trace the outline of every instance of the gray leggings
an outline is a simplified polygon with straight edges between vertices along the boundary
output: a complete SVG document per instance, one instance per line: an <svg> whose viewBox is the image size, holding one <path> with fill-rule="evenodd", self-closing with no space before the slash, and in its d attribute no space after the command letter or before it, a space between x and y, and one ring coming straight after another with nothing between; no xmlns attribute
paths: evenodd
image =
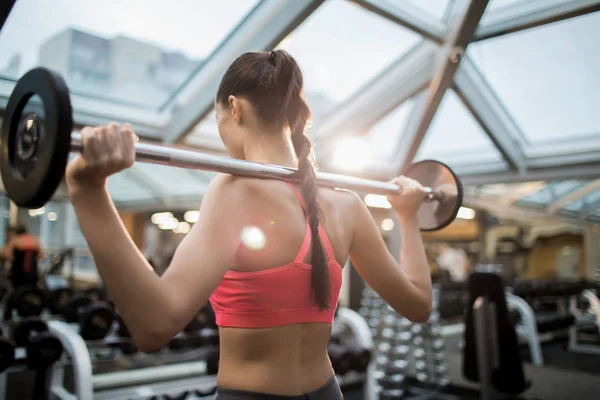
<svg viewBox="0 0 600 400"><path fill-rule="evenodd" d="M343 396L340 387L334 375L324 386L312 392L306 394L294 396L289 396L268 394L239 390L218 388L217 393L216 400L298 400L343 400Z"/></svg>

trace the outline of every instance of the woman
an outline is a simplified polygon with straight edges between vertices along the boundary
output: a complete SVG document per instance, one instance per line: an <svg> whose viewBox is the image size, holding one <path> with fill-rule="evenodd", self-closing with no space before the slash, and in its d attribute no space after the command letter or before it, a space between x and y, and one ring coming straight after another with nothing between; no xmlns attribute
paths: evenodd
<svg viewBox="0 0 600 400"><path fill-rule="evenodd" d="M222 174L212 180L204 195L198 220L179 246L167 271L160 278L154 273L125 230L106 188L107 177L133 165L135 137L130 125L82 129L84 153L69 165L66 176L70 198L102 279L131 332L133 339L142 351L151 351L162 347L189 322L210 297L219 327L221 348L218 378L218 399L276 399L282 396L333 400L342 398L326 349L341 282L341 268L349 255L364 280L403 316L415 321L426 321L431 311L431 282L415 212L425 196L425 190L416 182L401 176L393 181L403 188L401 194L389 198L397 214L403 239L403 265L402 269L387 249L374 221L360 198L348 191L317 188L311 158L311 143L304 130L311 111L302 98L303 76L295 60L283 50L245 53L234 61L223 77L216 96L216 116L221 137L231 156L240 159L297 168L297 183L239 177Z"/></svg>

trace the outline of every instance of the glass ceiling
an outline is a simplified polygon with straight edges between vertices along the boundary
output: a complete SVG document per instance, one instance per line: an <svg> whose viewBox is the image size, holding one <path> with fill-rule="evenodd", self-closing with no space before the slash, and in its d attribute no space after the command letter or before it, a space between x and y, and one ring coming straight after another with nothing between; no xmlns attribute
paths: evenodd
<svg viewBox="0 0 600 400"><path fill-rule="evenodd" d="M544 188L534 193L517 200L515 204L522 206L540 208L548 208L554 203L563 200L568 196L587 187L591 187L591 190L583 190L581 196L572 196L558 209L557 214L572 217L584 218L596 222L600 222L600 190L597 185L598 181L572 180L558 181L548 183Z"/></svg>
<svg viewBox="0 0 600 400"><path fill-rule="evenodd" d="M328 0L277 47L285 49L291 53L303 69L305 88L305 95L313 112L313 126L316 128L321 120L332 110L378 73L413 47L421 39L418 35L384 18L369 12L346 0Z"/></svg>
<svg viewBox="0 0 600 400"><path fill-rule="evenodd" d="M440 21L444 20L448 6L450 0L429 0L425 1L421 0L406 0L410 3L419 9L425 12L429 15Z"/></svg>
<svg viewBox="0 0 600 400"><path fill-rule="evenodd" d="M293 55L303 70L305 89L305 96L312 111L312 128L318 130L319 123L325 119L327 115L378 73L412 48L421 39L418 35L373 13L368 12L354 4L345 0L328 0L321 6L292 33L285 38L277 47L285 49ZM221 146L213 110L194 129L186 140L187 144L196 145Z"/></svg>
<svg viewBox="0 0 600 400"><path fill-rule="evenodd" d="M600 12L472 44L469 48L469 54L521 128L528 141L534 144L561 140L565 137L591 136L600 134L600 121L597 117L600 101L600 77L597 72L600 68L600 49L597 38L600 33Z"/></svg>
<svg viewBox="0 0 600 400"><path fill-rule="evenodd" d="M416 160L429 159L437 159L458 170L466 165L472 165L476 164L493 166L501 163L501 169L507 169L506 165L500 153L493 144L481 126L467 109L453 90L448 90L445 95L435 116L417 153Z"/></svg>
<svg viewBox="0 0 600 400"><path fill-rule="evenodd" d="M304 69L306 97L313 111L313 131L321 126L348 131L352 115L343 109L372 111L378 122L365 132L374 166L390 165L400 139L406 132L407 122L420 114L412 99L395 108L384 100L391 87L400 94L412 76L422 77L423 82L440 82L437 68L426 69L441 55L446 43L430 43L414 30L440 42L453 39L447 16L459 2L444 0L408 0L393 3L399 24L348 0L327 0L322 3L305 0L306 10L287 0L170 1L164 0L130 0L123 2L92 0L18 0L0 34L0 101L5 101L17 78L34 66L43 65L58 70L66 79L73 94L74 118L79 125L128 118L149 137L182 138L185 144L223 152L213 112L206 114L222 69L244 49L266 50L275 45L290 51ZM490 173L517 175L517 164L526 178L531 170L577 168L582 162L600 164L600 157L592 153L600 147L600 75L600 48L596 43L600 33L600 12L580 11L586 4L571 0L491 0L478 27L500 26L503 30L495 37L470 43L466 58L470 59L471 77L441 80L450 84L439 90L443 98L431 122L415 158L435 158L450 164L462 177ZM136 166L108 182L111 191L122 204L145 198L153 202L175 197L194 197L212 175L145 165ZM565 208L565 212L594 201L593 194ZM392 0L368 0L370 9L392 4ZM426 87L415 87L400 98L405 100ZM567 183L555 182L549 185L556 192ZM419 58L428 47L432 46L430 58ZM335 133L337 140L350 132ZM595 178L591 172L580 179ZM317 148L326 148L325 143L317 143ZM535 20L542 9L543 19ZM185 122L176 125L183 114Z"/></svg>
<svg viewBox="0 0 600 400"><path fill-rule="evenodd" d="M260 0L229 0L222 2L207 0L184 1L148 0L106 1L102 0L18 0L0 34L0 75L6 79L16 79L29 69L41 65L55 69L63 75L72 91L143 107L158 108L172 96L256 4Z"/></svg>

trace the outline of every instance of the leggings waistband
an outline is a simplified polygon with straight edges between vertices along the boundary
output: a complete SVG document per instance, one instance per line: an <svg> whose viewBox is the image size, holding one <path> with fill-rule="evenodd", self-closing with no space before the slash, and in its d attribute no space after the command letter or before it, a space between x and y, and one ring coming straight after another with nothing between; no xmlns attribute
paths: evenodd
<svg viewBox="0 0 600 400"><path fill-rule="evenodd" d="M278 395L231 389L217 388L216 400L290 400L343 400L343 396L340 387L334 375L324 386L314 391L302 395L292 396Z"/></svg>

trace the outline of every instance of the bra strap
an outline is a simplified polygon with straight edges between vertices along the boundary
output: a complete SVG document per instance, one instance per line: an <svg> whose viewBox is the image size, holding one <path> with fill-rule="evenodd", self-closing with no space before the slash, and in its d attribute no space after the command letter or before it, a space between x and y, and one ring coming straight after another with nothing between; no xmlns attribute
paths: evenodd
<svg viewBox="0 0 600 400"><path fill-rule="evenodd" d="M336 259L334 250L325 228L320 224L319 224L318 228L319 232L319 236L322 244L326 252L328 262L335 261Z"/></svg>
<svg viewBox="0 0 600 400"><path fill-rule="evenodd" d="M311 244L311 233L308 215L306 203L304 199L296 187L290 182L285 182L291 187L302 206L304 211L306 224L306 230L304 239L302 244L294 260L294 263L303 263L310 248Z"/></svg>

